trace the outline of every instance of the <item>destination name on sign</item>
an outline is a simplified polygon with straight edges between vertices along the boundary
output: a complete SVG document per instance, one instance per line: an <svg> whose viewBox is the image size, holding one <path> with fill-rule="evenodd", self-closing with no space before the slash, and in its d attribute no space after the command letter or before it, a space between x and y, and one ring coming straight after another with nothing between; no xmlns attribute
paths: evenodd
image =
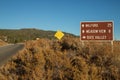
<svg viewBox="0 0 120 80"><path fill-rule="evenodd" d="M102 39L102 40L106 39L106 36L95 36L95 39Z"/></svg>
<svg viewBox="0 0 120 80"><path fill-rule="evenodd" d="M87 39L92 40L96 39L96 40L98 39L101 40L99 39L103 40L107 38L106 36L87 36Z"/></svg>
<svg viewBox="0 0 120 80"><path fill-rule="evenodd" d="M97 29L93 30L88 29L87 31L86 29L86 33L106 33L106 30L103 29L99 30L95 30Z"/></svg>
<svg viewBox="0 0 120 80"><path fill-rule="evenodd" d="M84 26L89 27L99 27L98 24L87 24Z"/></svg>

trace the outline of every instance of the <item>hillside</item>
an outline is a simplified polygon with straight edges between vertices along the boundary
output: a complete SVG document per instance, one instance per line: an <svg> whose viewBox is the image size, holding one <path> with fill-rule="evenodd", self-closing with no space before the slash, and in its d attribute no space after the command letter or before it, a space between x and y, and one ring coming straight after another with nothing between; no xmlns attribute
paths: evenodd
<svg viewBox="0 0 120 80"><path fill-rule="evenodd" d="M7 43L0 39L0 46L8 45L7 44Z"/></svg>
<svg viewBox="0 0 120 80"><path fill-rule="evenodd" d="M42 38L55 39L54 35L55 33L55 31L47 31L36 29L22 29L18 30L12 29L0 29L0 39L1 39L10 43L24 42L26 40L35 40L37 38ZM63 32L66 34L65 36L69 35L74 36L75 36L75 35Z"/></svg>
<svg viewBox="0 0 120 80"><path fill-rule="evenodd" d="M110 45L106 43L101 43L99 46L98 43L88 43L88 44L83 46L79 39L80 38L68 37L64 37L62 40L58 41L59 40L41 39L37 40L27 41L25 45L25 48L16 55L4 65L1 67L0 68L0 80L120 80L120 48L118 43L120 43L120 42L115 43L114 47L114 52L111 51L111 45ZM117 47L117 51L116 49Z"/></svg>

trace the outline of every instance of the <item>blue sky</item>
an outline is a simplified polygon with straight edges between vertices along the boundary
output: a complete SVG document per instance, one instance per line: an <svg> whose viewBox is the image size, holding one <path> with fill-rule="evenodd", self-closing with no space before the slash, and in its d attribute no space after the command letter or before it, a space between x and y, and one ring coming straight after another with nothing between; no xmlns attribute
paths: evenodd
<svg viewBox="0 0 120 80"><path fill-rule="evenodd" d="M55 31L59 29L60 30L78 35L80 34L80 22L83 21L100 21L113 20L114 22L114 31L115 39L120 40L120 0L0 0L0 29L12 29L31 28L36 28L46 30L53 30Z"/></svg>

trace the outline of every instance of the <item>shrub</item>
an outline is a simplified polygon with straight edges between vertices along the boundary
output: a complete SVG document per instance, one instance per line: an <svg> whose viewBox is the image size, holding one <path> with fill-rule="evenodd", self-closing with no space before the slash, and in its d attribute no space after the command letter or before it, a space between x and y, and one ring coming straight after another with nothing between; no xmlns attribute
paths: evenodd
<svg viewBox="0 0 120 80"><path fill-rule="evenodd" d="M3 65L0 69L0 80L4 79L9 80L11 79L16 80L120 80L120 68L118 63L120 63L118 56L120 56L118 48L116 52L113 53L112 54L110 45L106 43L96 43L88 43L83 46L80 41L79 38L67 37L65 37L61 40L56 40L42 39L31 41L27 41L25 44L25 48L17 54L14 56L13 56L11 60L9 60L7 64Z"/></svg>

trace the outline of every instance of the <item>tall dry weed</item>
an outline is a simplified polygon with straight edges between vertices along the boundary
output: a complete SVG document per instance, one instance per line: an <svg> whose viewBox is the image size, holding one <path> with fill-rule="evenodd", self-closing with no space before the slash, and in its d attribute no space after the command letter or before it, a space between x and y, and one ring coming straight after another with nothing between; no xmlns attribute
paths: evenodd
<svg viewBox="0 0 120 80"><path fill-rule="evenodd" d="M118 57L120 54L118 54L120 51L118 48L117 51L118 52L111 52L111 45L108 44L110 43L88 43L83 46L79 38L67 37L69 36L65 37L61 40L56 40L42 39L31 41L27 41L25 44L25 48L12 58L7 64L3 65L0 69L0 80L4 79L8 80L12 79L10 80L120 80L120 68L118 63L120 63L120 62L118 59Z"/></svg>

